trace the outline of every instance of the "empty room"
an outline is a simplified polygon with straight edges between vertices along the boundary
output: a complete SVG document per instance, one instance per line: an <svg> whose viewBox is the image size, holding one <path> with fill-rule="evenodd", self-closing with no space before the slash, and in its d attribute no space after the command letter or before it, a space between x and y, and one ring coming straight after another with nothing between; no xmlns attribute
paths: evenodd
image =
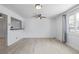
<svg viewBox="0 0 79 59"><path fill-rule="evenodd" d="M78 54L79 52L79 34L78 36L79 32L79 5L77 4L0 4L0 54Z"/></svg>

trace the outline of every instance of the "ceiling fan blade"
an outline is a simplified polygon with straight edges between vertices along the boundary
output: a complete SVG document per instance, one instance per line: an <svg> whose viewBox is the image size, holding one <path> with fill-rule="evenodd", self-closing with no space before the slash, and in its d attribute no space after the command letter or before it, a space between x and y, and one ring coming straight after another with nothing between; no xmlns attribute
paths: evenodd
<svg viewBox="0 0 79 59"><path fill-rule="evenodd" d="M38 16L36 15L32 17L38 18Z"/></svg>
<svg viewBox="0 0 79 59"><path fill-rule="evenodd" d="M47 18L45 16L41 16L41 18Z"/></svg>
<svg viewBox="0 0 79 59"><path fill-rule="evenodd" d="M41 15L43 14L36 14L38 15L34 15L33 17L42 19L43 18L47 18L44 16Z"/></svg>
<svg viewBox="0 0 79 59"><path fill-rule="evenodd" d="M45 18L47 17L43 17L41 18Z"/></svg>
<svg viewBox="0 0 79 59"><path fill-rule="evenodd" d="M40 19L45 18L47 17L40 17Z"/></svg>

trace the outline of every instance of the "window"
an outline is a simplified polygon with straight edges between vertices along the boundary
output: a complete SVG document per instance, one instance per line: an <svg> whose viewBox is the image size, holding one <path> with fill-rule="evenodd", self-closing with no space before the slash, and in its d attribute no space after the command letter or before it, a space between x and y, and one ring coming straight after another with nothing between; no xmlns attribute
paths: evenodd
<svg viewBox="0 0 79 59"><path fill-rule="evenodd" d="M70 32L79 31L79 13L75 13L75 14L69 16L69 30Z"/></svg>
<svg viewBox="0 0 79 59"><path fill-rule="evenodd" d="M19 20L13 17L11 17L11 30L21 30L22 28L22 24L21 20Z"/></svg>
<svg viewBox="0 0 79 59"><path fill-rule="evenodd" d="M74 31L75 29L75 15L71 15L69 18L69 31Z"/></svg>
<svg viewBox="0 0 79 59"><path fill-rule="evenodd" d="M76 30L79 31L79 13L77 13L76 16Z"/></svg>

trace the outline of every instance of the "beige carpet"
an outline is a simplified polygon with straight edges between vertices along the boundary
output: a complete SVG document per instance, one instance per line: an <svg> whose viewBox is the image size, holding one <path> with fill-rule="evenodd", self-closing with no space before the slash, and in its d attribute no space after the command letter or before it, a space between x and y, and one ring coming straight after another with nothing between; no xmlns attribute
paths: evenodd
<svg viewBox="0 0 79 59"><path fill-rule="evenodd" d="M9 47L8 52L8 53L19 54L78 54L79 52L62 43L58 41L55 39L23 39L19 41Z"/></svg>

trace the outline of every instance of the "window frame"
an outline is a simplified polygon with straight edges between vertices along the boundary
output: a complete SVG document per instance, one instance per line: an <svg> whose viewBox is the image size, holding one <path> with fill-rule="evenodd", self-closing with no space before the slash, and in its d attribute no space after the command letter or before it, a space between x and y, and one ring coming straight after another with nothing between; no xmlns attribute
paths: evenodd
<svg viewBox="0 0 79 59"><path fill-rule="evenodd" d="M79 30L77 28L78 23L77 22L77 16L76 18L77 13L79 13L79 12L76 12L71 14L70 14L68 18L68 30L70 32L79 32ZM74 20L75 24L74 27L75 25L74 31L71 31L70 27L69 29L70 26L69 21L69 17L73 15L74 15L75 22Z"/></svg>

